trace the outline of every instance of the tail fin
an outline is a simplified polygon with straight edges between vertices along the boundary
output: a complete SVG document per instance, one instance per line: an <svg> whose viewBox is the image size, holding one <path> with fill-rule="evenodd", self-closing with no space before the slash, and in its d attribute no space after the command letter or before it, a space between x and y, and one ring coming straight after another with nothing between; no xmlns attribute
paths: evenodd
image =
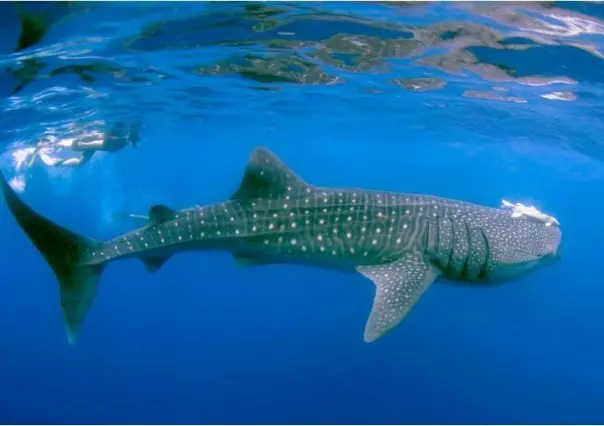
<svg viewBox="0 0 604 426"><path fill-rule="evenodd" d="M0 184L7 206L18 223L52 268L59 282L60 288L60 301L67 332L69 343L74 345L88 310L92 303L95 296L98 282L106 263L91 265L82 263L83 255L86 251L95 251L102 243L81 236L62 227L43 217L23 202L5 180L4 176L0 172Z"/></svg>

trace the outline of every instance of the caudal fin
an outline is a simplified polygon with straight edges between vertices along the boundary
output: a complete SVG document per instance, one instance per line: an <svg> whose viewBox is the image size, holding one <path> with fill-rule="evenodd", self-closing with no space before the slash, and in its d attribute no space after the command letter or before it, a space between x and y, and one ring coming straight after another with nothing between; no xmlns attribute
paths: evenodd
<svg viewBox="0 0 604 426"><path fill-rule="evenodd" d="M5 180L4 176L0 172L0 184L7 206L18 223L52 268L59 282L60 290L60 301L67 332L69 344L73 344L76 340L88 310L92 303L95 296L98 282L106 263L93 265L85 264L83 260L86 252L92 252L103 243L86 238L64 228L45 218L36 212L21 200Z"/></svg>

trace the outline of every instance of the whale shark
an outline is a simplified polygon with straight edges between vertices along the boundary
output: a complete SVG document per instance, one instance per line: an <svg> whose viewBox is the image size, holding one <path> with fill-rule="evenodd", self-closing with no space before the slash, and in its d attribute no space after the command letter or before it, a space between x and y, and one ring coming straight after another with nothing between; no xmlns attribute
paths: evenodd
<svg viewBox="0 0 604 426"><path fill-rule="evenodd" d="M112 261L136 258L143 262L149 272L157 272L174 254L190 251L218 250L230 253L238 266L247 267L284 263L298 264L361 274L375 284L375 297L364 330L364 342L374 342L399 325L430 286L439 277L452 282L476 284L503 283L559 257L561 233L558 221L536 210L507 202L501 207L490 207L436 196L357 189L320 187L307 183L266 147L256 147L251 154L238 189L225 202L177 210L160 204L151 206L144 226L105 242L79 235L41 215L24 202L7 183L3 176L0 183L6 204L16 221L53 270L60 288L60 303L69 343L74 344L94 299L102 272Z"/></svg>

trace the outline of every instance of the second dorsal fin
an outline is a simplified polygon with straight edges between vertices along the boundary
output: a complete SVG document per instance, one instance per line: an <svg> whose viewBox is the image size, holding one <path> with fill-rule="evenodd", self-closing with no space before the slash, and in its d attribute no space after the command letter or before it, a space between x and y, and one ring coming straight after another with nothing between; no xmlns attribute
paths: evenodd
<svg viewBox="0 0 604 426"><path fill-rule="evenodd" d="M232 195L231 199L236 199L279 198L288 194L298 194L304 192L312 192L312 187L299 177L290 169L276 156L266 148L260 147L254 150L248 161L243 179L237 191Z"/></svg>

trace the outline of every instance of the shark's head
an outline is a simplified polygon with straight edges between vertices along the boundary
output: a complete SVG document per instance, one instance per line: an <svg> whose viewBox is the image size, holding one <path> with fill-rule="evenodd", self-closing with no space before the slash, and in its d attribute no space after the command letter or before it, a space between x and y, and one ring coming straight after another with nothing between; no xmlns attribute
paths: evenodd
<svg viewBox="0 0 604 426"><path fill-rule="evenodd" d="M497 226L492 226L489 234L489 243L491 267L489 274L489 279L497 281L510 279L528 272L535 267L549 264L560 259L561 232L558 224L549 224L543 221L532 218L520 217L513 218L506 215Z"/></svg>

